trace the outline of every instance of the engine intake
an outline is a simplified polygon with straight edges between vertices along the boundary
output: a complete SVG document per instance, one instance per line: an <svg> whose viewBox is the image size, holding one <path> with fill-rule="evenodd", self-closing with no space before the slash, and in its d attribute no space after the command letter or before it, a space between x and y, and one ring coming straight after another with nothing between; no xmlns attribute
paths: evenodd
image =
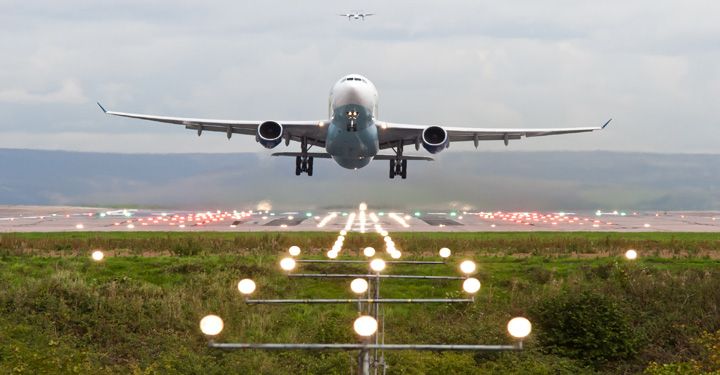
<svg viewBox="0 0 720 375"><path fill-rule="evenodd" d="M442 128L438 126L430 126L423 130L422 135L422 143L424 148L429 152L433 154L438 153L448 147L449 142L449 138L447 132Z"/></svg>
<svg viewBox="0 0 720 375"><path fill-rule="evenodd" d="M282 141L283 129L282 125L280 123L273 121L267 121L260 124L257 129L256 141L266 148L271 149L277 146Z"/></svg>

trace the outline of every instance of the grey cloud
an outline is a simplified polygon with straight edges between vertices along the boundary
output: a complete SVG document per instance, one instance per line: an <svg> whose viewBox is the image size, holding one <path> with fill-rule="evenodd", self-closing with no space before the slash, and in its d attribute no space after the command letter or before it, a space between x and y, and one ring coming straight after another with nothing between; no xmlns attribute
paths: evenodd
<svg viewBox="0 0 720 375"><path fill-rule="evenodd" d="M380 117L395 121L473 126L511 126L536 127L599 124L611 116L617 120L605 133L513 142L512 150L592 150L716 152L720 131L720 112L714 102L720 94L720 25L715 21L720 5L711 1L636 1L632 2L538 1L491 2L487 1L371 1L361 4L379 15L364 22L350 22L334 15L357 5L332 2L234 2L108 1L74 0L60 3L49 1L6 1L0 4L0 50L13 52L0 60L0 147L57 148L75 150L150 152L206 152L210 150L265 152L248 140L197 137L179 127L105 118L92 103L96 98L112 109L174 115L253 119L316 119L326 116L327 92L333 81L349 71L364 74L376 83L381 94ZM42 96L58 92L60 82L72 78L85 100L49 101ZM496 150L503 146L483 143L483 149ZM453 144L452 151L468 147Z"/></svg>

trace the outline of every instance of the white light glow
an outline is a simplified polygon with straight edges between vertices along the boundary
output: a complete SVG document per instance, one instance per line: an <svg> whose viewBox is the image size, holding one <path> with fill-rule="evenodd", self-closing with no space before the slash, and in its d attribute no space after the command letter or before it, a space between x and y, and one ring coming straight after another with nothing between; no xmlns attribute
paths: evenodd
<svg viewBox="0 0 720 375"><path fill-rule="evenodd" d="M378 258L371 260L370 265L371 269L376 272L380 272L384 270L386 265L385 261L381 259Z"/></svg>
<svg viewBox="0 0 720 375"><path fill-rule="evenodd" d="M80 223L78 224L76 224L75 228L78 229L83 229L84 227L84 225Z"/></svg>
<svg viewBox="0 0 720 375"><path fill-rule="evenodd" d="M468 274L469 274L473 273L476 269L476 265L473 261L468 260L464 261L460 264L460 269L463 273Z"/></svg>
<svg viewBox="0 0 720 375"><path fill-rule="evenodd" d="M365 315L366 316L361 316L356 319L353 325L355 332L359 335L364 337L368 337L373 335L377 330L378 326L377 322L373 317Z"/></svg>
<svg viewBox="0 0 720 375"><path fill-rule="evenodd" d="M626 251L625 256L628 260L633 260L637 259L638 253L637 255L637 251L633 249L630 249Z"/></svg>
<svg viewBox="0 0 720 375"><path fill-rule="evenodd" d="M374 248L372 247L367 247L363 250L363 254L367 257L372 257L374 256L376 252Z"/></svg>
<svg viewBox="0 0 720 375"><path fill-rule="evenodd" d="M508 323L507 328L510 335L516 338L520 338L521 339L527 337L530 333L532 329L532 325L526 318L522 317L517 317L512 319Z"/></svg>
<svg viewBox="0 0 720 375"><path fill-rule="evenodd" d="M362 294L366 292L368 288L368 283L365 279L359 278L357 278L352 281L350 286L352 291L357 294Z"/></svg>
<svg viewBox="0 0 720 375"><path fill-rule="evenodd" d="M474 294L480 290L481 286L481 284L479 280L475 278L467 278L463 283L463 290L468 293L470 294Z"/></svg>
<svg viewBox="0 0 720 375"><path fill-rule="evenodd" d="M210 336L214 336L218 334L223 330L224 324L221 318L215 315L207 315L201 319L200 324L200 328L202 332L206 335Z"/></svg>
<svg viewBox="0 0 720 375"><path fill-rule="evenodd" d="M446 247L439 249L439 253L440 257L444 258L448 258L451 254L451 250L448 248L444 248Z"/></svg>
<svg viewBox="0 0 720 375"><path fill-rule="evenodd" d="M91 256L94 261L99 261L103 260L104 256L104 254L102 251L98 250L92 252Z"/></svg>
<svg viewBox="0 0 720 375"><path fill-rule="evenodd" d="M294 269L296 265L295 259L288 257L281 260L280 265L281 268L286 271L290 271Z"/></svg>
<svg viewBox="0 0 720 375"><path fill-rule="evenodd" d="M401 256L401 252L397 250L394 251L390 253L392 259L399 259Z"/></svg>
<svg viewBox="0 0 720 375"><path fill-rule="evenodd" d="M338 254L338 252L333 250L331 250L327 252L327 257L331 259L333 259L337 258Z"/></svg>
<svg viewBox="0 0 720 375"><path fill-rule="evenodd" d="M291 246L289 249L289 254L294 257L299 255L301 252L301 251L300 247L296 246Z"/></svg>
<svg viewBox="0 0 720 375"><path fill-rule="evenodd" d="M256 289L256 285L254 281L250 279L242 279L238 284L238 288L239 292L245 295L249 295L253 293Z"/></svg>

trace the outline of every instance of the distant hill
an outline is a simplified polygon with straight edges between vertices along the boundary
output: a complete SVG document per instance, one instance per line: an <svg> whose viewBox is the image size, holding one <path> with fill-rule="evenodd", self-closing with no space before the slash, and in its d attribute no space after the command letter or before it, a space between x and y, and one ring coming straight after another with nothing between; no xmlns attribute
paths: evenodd
<svg viewBox="0 0 720 375"><path fill-rule="evenodd" d="M122 154L0 149L0 204L54 204L120 206L221 207L226 208L245 207L266 199L277 207L308 207L351 206L365 200L373 206L406 207L429 207L468 206L488 210L581 210L588 209L689 210L720 210L720 155L659 154L596 152L448 152L440 154L435 162L410 162L407 180L388 179L386 162L373 162L369 167L356 171L342 169L329 160L316 160L314 177L294 176L294 160L252 153L222 154Z"/></svg>

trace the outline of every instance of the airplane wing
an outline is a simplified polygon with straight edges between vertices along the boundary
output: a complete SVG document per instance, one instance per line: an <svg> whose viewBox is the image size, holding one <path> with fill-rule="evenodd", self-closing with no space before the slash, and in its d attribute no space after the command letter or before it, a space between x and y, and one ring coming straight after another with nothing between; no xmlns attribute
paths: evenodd
<svg viewBox="0 0 720 375"><path fill-rule="evenodd" d="M234 134L250 135L255 136L257 133L257 128L263 121L224 120L214 119L206 119L160 116L110 111L106 110L100 103L97 103L104 113L109 115L167 123L171 124L182 125L187 129L196 130L199 136L203 131L220 132L225 133L229 139ZM276 121L283 126L284 133L283 138L288 143L290 140L299 141L305 136L309 145L324 147L329 120L321 120L317 121Z"/></svg>
<svg viewBox="0 0 720 375"><path fill-rule="evenodd" d="M608 120L604 125L595 127L555 128L536 129L530 128L523 129L519 128L514 129L510 128L481 128L459 127L445 127L438 125L425 125L401 124L379 121L377 121L379 137L379 145L381 149L385 149L397 146L401 141L403 145L414 144L418 148L422 141L422 132L427 128L431 126L437 126L443 128L447 133L449 142L473 141L477 148L479 141L496 140L503 140L506 144L511 140L516 140L525 137L532 137L567 134L597 131L604 129L612 120Z"/></svg>

